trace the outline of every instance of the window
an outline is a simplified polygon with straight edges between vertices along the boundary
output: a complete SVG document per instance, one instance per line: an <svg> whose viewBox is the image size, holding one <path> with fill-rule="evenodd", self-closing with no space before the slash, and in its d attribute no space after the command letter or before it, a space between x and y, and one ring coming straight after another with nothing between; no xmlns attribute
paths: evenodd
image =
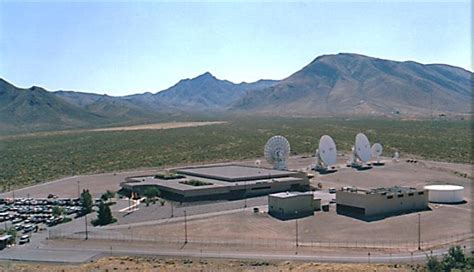
<svg viewBox="0 0 474 272"><path fill-rule="evenodd" d="M417 195L423 195L425 193L422 191L417 193L419 194Z"/></svg>
<svg viewBox="0 0 474 272"><path fill-rule="evenodd" d="M408 196L413 196L415 194L413 193L408 193Z"/></svg>
<svg viewBox="0 0 474 272"><path fill-rule="evenodd" d="M403 196L403 194L398 194L397 196L398 198L402 198Z"/></svg>
<svg viewBox="0 0 474 272"><path fill-rule="evenodd" d="M389 195L388 197L387 195L387 199L392 199L393 197L393 195Z"/></svg>

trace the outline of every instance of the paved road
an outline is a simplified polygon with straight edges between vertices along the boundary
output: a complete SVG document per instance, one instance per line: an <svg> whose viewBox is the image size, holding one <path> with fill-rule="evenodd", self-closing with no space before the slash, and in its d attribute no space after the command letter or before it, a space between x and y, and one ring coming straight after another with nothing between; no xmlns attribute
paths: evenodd
<svg viewBox="0 0 474 272"><path fill-rule="evenodd" d="M159 248L146 249L126 248L128 249L114 247L107 245L97 245L87 248L87 242L81 242L81 248L65 247L57 247L53 249L28 249L21 251L11 251L0 254L0 259L36 261L80 263L99 256L108 255L120 256L124 255L135 256L152 256L175 257L210 258L243 259L266 260L294 260L303 261L326 262L377 263L398 263L425 262L429 252L414 252L413 255L409 253L387 254L374 252L370 256L365 252L354 252L349 256L345 251L342 255L341 252L313 254L302 253L296 254L293 252L284 253L280 252L275 253L258 251L225 250L201 250L194 248L169 249ZM433 250L432 255L439 256L446 253L447 249ZM472 244L467 243L465 244L467 252L473 250Z"/></svg>

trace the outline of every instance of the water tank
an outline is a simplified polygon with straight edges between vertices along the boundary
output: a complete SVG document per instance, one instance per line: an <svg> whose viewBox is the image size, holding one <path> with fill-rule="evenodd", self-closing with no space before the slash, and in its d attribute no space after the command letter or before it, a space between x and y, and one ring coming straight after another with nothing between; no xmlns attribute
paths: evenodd
<svg viewBox="0 0 474 272"><path fill-rule="evenodd" d="M429 191L429 201L436 203L459 203L464 201L463 197L464 187L457 185L428 185L423 188Z"/></svg>

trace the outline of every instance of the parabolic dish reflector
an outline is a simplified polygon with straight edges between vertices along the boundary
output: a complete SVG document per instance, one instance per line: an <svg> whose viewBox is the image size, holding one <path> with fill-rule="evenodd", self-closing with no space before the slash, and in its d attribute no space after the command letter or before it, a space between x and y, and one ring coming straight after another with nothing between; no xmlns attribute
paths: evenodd
<svg viewBox="0 0 474 272"><path fill-rule="evenodd" d="M377 157L382 155L383 148L381 144L379 143L375 143L374 145L373 143L371 150L372 156Z"/></svg>
<svg viewBox="0 0 474 272"><path fill-rule="evenodd" d="M356 134L355 150L356 156L363 162L368 162L371 158L371 147L368 139L365 134L361 133Z"/></svg>
<svg viewBox="0 0 474 272"><path fill-rule="evenodd" d="M267 142L264 149L264 155L268 163L272 164L275 169L286 169L286 160L288 159L290 152L290 145L288 141L285 137L277 135L270 138Z"/></svg>
<svg viewBox="0 0 474 272"><path fill-rule="evenodd" d="M318 148L319 154L320 159L327 165L332 165L336 163L337 152L335 143L333 139L329 136L327 135L323 135L320 139Z"/></svg>

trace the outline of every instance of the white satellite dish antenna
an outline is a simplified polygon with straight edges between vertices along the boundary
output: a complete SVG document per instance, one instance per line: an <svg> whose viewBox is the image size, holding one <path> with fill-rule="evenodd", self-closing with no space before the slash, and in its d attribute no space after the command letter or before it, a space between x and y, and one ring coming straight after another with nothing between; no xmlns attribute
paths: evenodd
<svg viewBox="0 0 474 272"><path fill-rule="evenodd" d="M268 163L272 165L274 169L281 170L287 170L287 165L286 163L288 159L290 152L290 145L288 141L285 137L277 135L279 136L274 136L269 139L266 144L264 150L264 155Z"/></svg>
<svg viewBox="0 0 474 272"><path fill-rule="evenodd" d="M261 161L260 160L256 160L255 163L254 163L257 168L259 168L261 164Z"/></svg>
<svg viewBox="0 0 474 272"><path fill-rule="evenodd" d="M358 168L362 168L364 164L368 162L371 158L371 148L370 143L366 135L362 133L357 133L355 141L355 145L352 150L352 154L351 163L352 166Z"/></svg>
<svg viewBox="0 0 474 272"><path fill-rule="evenodd" d="M320 139L318 148L315 155L316 160L315 171L326 172L330 166L336 163L337 152L336 145L334 141L331 137L327 135L323 135Z"/></svg>
<svg viewBox="0 0 474 272"><path fill-rule="evenodd" d="M376 158L376 162L372 164L377 165L383 165L384 163L380 161L380 157L382 154L383 148L381 144L380 143L376 143L372 145L371 150L371 155Z"/></svg>
<svg viewBox="0 0 474 272"><path fill-rule="evenodd" d="M393 157L393 161L398 162L400 157L399 152L395 152Z"/></svg>

